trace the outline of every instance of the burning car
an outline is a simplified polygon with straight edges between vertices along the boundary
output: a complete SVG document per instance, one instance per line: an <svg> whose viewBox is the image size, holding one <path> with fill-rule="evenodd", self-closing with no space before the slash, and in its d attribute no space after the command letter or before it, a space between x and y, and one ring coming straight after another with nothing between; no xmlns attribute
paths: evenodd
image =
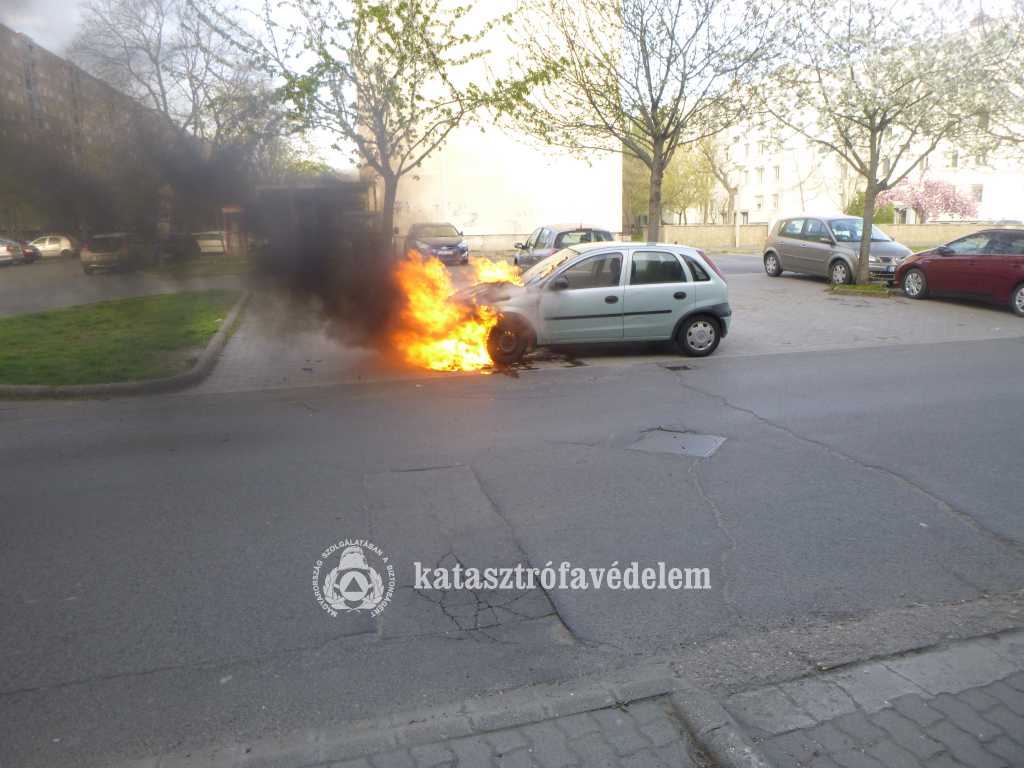
<svg viewBox="0 0 1024 768"><path fill-rule="evenodd" d="M483 282L453 294L449 301L497 316L487 338L487 351L494 362L508 365L520 359L532 346L633 341L674 340L686 355L709 356L728 332L731 316L726 279L704 252L690 247L657 243L599 243L579 244L552 254L521 274L519 281Z"/></svg>

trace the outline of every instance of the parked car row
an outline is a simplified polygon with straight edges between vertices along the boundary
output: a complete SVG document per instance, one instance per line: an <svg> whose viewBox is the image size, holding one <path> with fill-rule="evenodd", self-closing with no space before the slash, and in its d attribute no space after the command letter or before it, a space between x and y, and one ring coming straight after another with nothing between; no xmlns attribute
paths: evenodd
<svg viewBox="0 0 1024 768"><path fill-rule="evenodd" d="M914 299L924 299L933 294L965 297L1010 305L1018 315L1024 316L1024 229L993 229L980 231L938 247L914 254L906 247L894 242L874 226L871 235L869 270L873 279L899 285L907 296ZM862 238L862 220L851 217L800 217L779 219L765 242L763 253L764 269L769 276L778 277L785 271L826 276L836 285L851 284L855 278Z"/></svg>

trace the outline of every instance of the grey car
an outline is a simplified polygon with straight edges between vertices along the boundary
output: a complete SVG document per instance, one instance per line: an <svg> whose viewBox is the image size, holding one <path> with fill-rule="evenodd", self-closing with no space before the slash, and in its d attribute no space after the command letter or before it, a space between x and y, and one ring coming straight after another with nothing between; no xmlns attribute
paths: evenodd
<svg viewBox="0 0 1024 768"><path fill-rule="evenodd" d="M597 242L610 242L614 240L612 233L605 229L581 223L561 223L541 226L534 231L525 243L516 243L517 254L514 258L514 265L524 270L564 248L579 244Z"/></svg>
<svg viewBox="0 0 1024 768"><path fill-rule="evenodd" d="M851 284L855 281L861 243L863 222L860 218L845 216L819 217L813 215L779 219L765 243L763 251L764 269L769 276L776 277L785 271L824 276L836 285ZM893 241L876 227L872 226L869 263L870 274L873 279L893 282L896 269L911 252L909 248Z"/></svg>
<svg viewBox="0 0 1024 768"><path fill-rule="evenodd" d="M38 238L30 243L40 251L42 258L58 257L73 258L79 256L81 251L81 244L75 238L59 235L49 235Z"/></svg>

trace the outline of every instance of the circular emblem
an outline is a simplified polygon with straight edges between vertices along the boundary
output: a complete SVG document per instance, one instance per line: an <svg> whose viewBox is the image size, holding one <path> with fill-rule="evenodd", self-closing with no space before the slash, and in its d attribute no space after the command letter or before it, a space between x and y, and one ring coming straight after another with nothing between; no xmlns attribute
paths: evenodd
<svg viewBox="0 0 1024 768"><path fill-rule="evenodd" d="M356 612L368 610L375 616L390 602L395 587L394 568L380 549L370 542L363 540L343 540L330 546L321 556L314 567L313 580L314 593L320 606L331 615L336 616L339 611ZM335 553L338 557L337 564L333 567Z"/></svg>

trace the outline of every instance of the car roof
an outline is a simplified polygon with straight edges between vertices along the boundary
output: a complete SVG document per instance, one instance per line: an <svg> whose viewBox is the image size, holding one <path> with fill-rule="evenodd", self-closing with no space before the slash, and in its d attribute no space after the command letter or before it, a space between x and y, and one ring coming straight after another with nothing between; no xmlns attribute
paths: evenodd
<svg viewBox="0 0 1024 768"><path fill-rule="evenodd" d="M450 226L455 227L449 222L417 222L412 225L412 227L429 226Z"/></svg>
<svg viewBox="0 0 1024 768"><path fill-rule="evenodd" d="M574 244L568 247L580 253L585 253L596 250L600 250L612 248L635 248L639 246L648 247L657 247L671 249L679 249L698 250L695 247L676 243L671 244L653 241L644 242L632 241L605 241L601 242Z"/></svg>
<svg viewBox="0 0 1024 768"><path fill-rule="evenodd" d="M541 224L536 228L546 228L558 231L589 230L597 230L607 232L611 232L607 228L590 224L575 222L569 223L555 223Z"/></svg>

